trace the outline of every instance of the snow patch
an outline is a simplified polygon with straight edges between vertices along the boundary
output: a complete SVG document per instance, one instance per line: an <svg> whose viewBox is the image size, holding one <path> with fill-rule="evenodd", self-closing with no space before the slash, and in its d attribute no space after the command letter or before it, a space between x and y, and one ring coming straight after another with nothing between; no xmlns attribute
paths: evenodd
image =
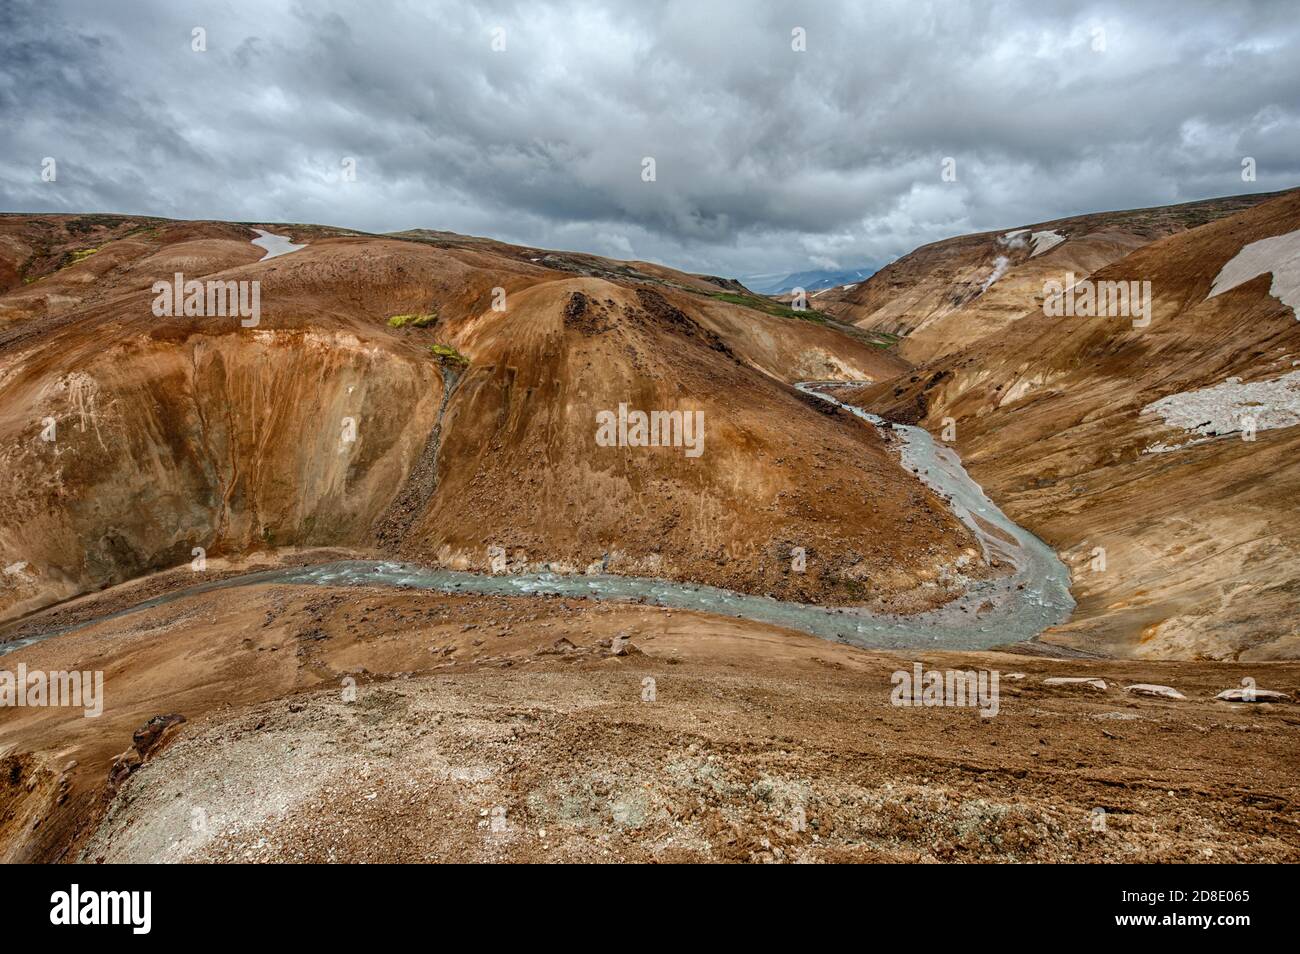
<svg viewBox="0 0 1300 954"><path fill-rule="evenodd" d="M1291 308L1295 316L1300 320L1300 229L1292 232L1246 244L1231 260L1225 264L1216 277L1206 301L1266 273L1273 274L1269 293Z"/></svg>
<svg viewBox="0 0 1300 954"><path fill-rule="evenodd" d="M299 250L307 246L293 244L288 236L276 235L260 229L251 229L260 236L250 243L265 249L267 253L258 261L262 261Z"/></svg>
<svg viewBox="0 0 1300 954"><path fill-rule="evenodd" d="M1023 248L1032 243L1033 248L1030 257L1035 257L1046 252L1065 241L1065 237L1052 230L1039 231L1031 233L1029 229L1018 229L1006 233L997 241L1002 245L1012 249L1018 249Z"/></svg>
<svg viewBox="0 0 1300 954"><path fill-rule="evenodd" d="M1031 238L1034 247L1031 257L1035 257L1048 251L1065 241L1065 237L1053 230L1032 233Z"/></svg>
<svg viewBox="0 0 1300 954"><path fill-rule="evenodd" d="M1180 428L1198 437L1184 444L1153 443L1144 449L1144 453L1166 453L1204 442L1212 437L1241 431L1246 417L1253 418L1255 431L1283 428L1300 424L1300 370L1269 380L1242 383L1240 377L1232 377L1221 383L1207 388L1166 396L1144 407L1141 413L1158 414L1167 426Z"/></svg>

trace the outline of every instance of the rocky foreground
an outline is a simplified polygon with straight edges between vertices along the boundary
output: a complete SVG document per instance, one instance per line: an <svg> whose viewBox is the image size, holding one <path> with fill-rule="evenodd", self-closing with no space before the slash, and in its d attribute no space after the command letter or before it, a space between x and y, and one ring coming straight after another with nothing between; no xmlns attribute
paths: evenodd
<svg viewBox="0 0 1300 954"><path fill-rule="evenodd" d="M106 709L98 720L57 709L9 709L0 724L4 763L0 832L4 860L165 861L1161 861L1300 861L1300 781L1293 770L1300 743L1300 665L1144 662L1049 658L1009 653L899 655L861 650L746 621L632 605L569 600L450 597L425 592L269 586L194 596L17 650L5 660L34 667L104 669ZM891 675L918 662L928 669L986 669L1000 673L997 714L985 719L972 707L902 707L891 704ZM1246 679L1290 697L1274 703L1233 703L1214 698ZM82 610L116 609L113 590ZM1185 698L1125 686L1167 686Z"/></svg>

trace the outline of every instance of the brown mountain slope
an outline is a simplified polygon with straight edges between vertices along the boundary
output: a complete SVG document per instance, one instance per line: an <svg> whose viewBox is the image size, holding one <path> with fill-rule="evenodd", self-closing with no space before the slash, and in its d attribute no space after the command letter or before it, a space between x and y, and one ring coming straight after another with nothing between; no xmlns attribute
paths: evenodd
<svg viewBox="0 0 1300 954"><path fill-rule="evenodd" d="M1169 426L1147 406L1160 399L1225 384L1232 377L1278 389L1300 360L1300 325L1293 310L1271 294L1268 270L1216 297L1208 297L1220 270L1248 244L1300 230L1300 193L1292 192L1231 217L1152 243L1097 273L1092 279L1150 281L1154 300L1149 327L1135 327L1128 318L1046 318L1041 310L1020 317L1015 335L998 336L926 363L895 382L860 389L857 399L896 417L920 420L937 432L949 416L956 421L956 442L970 471L1012 517L1054 545L1072 565L1078 608L1070 624L1044 635L1045 640L1133 655L1170 657L1296 658L1300 653L1300 430L1282 409L1286 394L1278 390L1248 394L1237 413L1215 412L1202 394L1187 428ZM1244 440L1239 419L1246 410L1277 427L1261 426L1253 440ZM1187 429L1218 416L1217 437ZM1105 568L1093 560L1096 547L1105 549Z"/></svg>
<svg viewBox="0 0 1300 954"><path fill-rule="evenodd" d="M900 466L871 428L793 392L785 382L805 377L885 377L897 372L897 359L816 323L766 314L695 291L705 280L677 273L626 277L614 263L585 262L598 276L548 268L485 243L382 238L313 227L264 225L307 248L263 261L248 226L225 223L160 223L97 217L94 255L66 261L84 233L66 217L6 217L7 233L52 235L41 255L14 267L37 277L0 296L0 490L7 504L0 519L0 605L7 616L163 567L186 564L197 546L212 555L314 545L342 546L486 570L492 546L508 550L510 563L686 578L797 598L867 601L901 608L944 598L942 588L917 588L972 551L973 539L936 498ZM154 317L152 285L178 272L188 278L260 282L261 322L245 328L236 317ZM680 447L601 447L596 442L596 414L630 409L704 412L705 437L699 457ZM808 573L790 579L792 546L808 550ZM391 327L391 316L437 313L428 324ZM505 310L494 310L495 289L504 290Z"/></svg>
<svg viewBox="0 0 1300 954"><path fill-rule="evenodd" d="M974 343L987 335L999 333L1042 301L1044 281L1071 273L1080 279L1151 242L1249 208L1276 195L1238 196L1149 209L1080 215L1007 230L965 235L926 245L888 265L866 281L846 290L838 287L817 295L811 306L864 328L904 336L898 347L903 358L918 363Z"/></svg>

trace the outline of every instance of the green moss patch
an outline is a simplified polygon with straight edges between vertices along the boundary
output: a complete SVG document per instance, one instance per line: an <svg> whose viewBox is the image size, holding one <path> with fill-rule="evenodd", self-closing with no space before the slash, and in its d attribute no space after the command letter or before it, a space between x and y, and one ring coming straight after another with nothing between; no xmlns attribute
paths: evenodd
<svg viewBox="0 0 1300 954"><path fill-rule="evenodd" d="M410 327L423 328L433 324L438 320L436 312L431 313L394 315L388 319L388 326L394 328Z"/></svg>
<svg viewBox="0 0 1300 954"><path fill-rule="evenodd" d="M796 310L772 299L729 292L708 293L711 298L747 307L774 316L803 320L821 324L826 322L826 316L812 309Z"/></svg>
<svg viewBox="0 0 1300 954"><path fill-rule="evenodd" d="M431 353L440 360L463 366L467 366L470 361L453 347L447 345L435 344L430 346Z"/></svg>
<svg viewBox="0 0 1300 954"><path fill-rule="evenodd" d="M75 250L69 253L68 265L74 265L88 258L98 252L101 248L91 248Z"/></svg>

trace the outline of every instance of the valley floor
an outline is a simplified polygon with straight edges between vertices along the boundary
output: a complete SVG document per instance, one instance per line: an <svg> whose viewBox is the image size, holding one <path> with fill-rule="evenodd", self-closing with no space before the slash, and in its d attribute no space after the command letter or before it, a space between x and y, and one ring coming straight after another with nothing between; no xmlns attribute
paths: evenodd
<svg viewBox="0 0 1300 954"><path fill-rule="evenodd" d="M194 595L14 651L7 666L104 670L107 706L97 720L66 709L5 709L0 716L0 851L7 860L234 861L1300 861L1300 782L1292 768L1300 748L1300 712L1293 704L1231 704L1212 697L1246 678L1297 695L1300 665L1056 659L1009 653L891 653L866 651L747 621L653 607L568 599L449 596L410 590L275 586ZM998 715L983 719L974 708L908 708L891 705L891 674L919 661L930 669L993 669L1001 674ZM1188 697L1181 701L1131 695L1124 685L1166 683ZM157 716L184 716L156 739L140 733L131 759L132 733ZM1108 688L1044 685L1045 677L1102 677ZM96 615L123 598L112 592L86 600Z"/></svg>

